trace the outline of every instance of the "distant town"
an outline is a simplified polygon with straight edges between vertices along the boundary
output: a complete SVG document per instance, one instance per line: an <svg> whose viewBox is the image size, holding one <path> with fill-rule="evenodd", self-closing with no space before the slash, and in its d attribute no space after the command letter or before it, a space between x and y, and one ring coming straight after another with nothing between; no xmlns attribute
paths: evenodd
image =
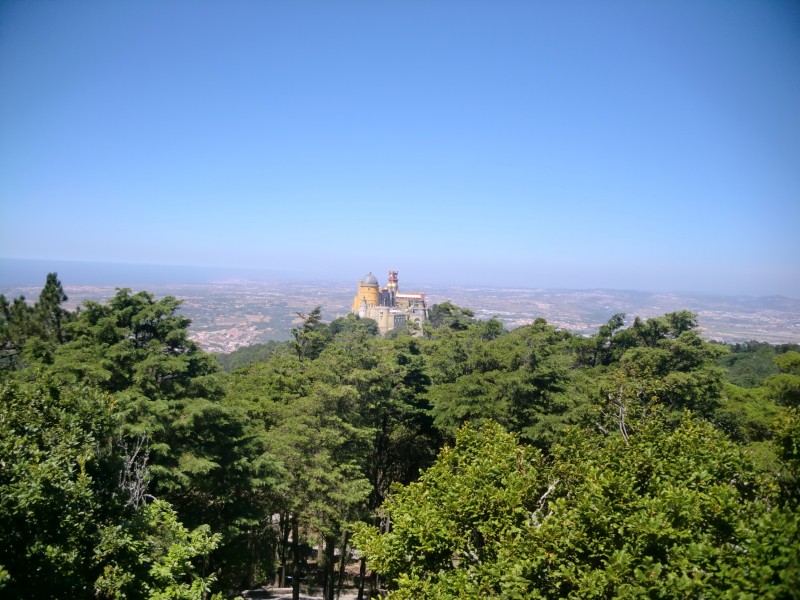
<svg viewBox="0 0 800 600"><path fill-rule="evenodd" d="M706 338L724 342L763 341L773 343L800 343L800 301L779 296L762 298L742 297L718 297L683 294L660 294L631 291L605 290L557 290L513 288L444 287L411 281L407 288L425 290L428 306L446 301L471 309L479 319L499 318L508 329L532 323L536 318L543 318L554 326L585 335L591 335L614 314L625 313L630 321L634 316L651 317L677 310L689 309L698 314L700 326ZM246 345L291 338L291 328L301 321L298 313L304 314L321 305L325 321L351 313L357 280L355 276L352 282L323 282L233 281L205 284L134 286L135 291L144 289L158 296L173 295L183 300L181 311L192 320L191 337L204 349L211 352L229 352ZM67 305L71 310L86 300L102 301L114 295L116 286L70 286L68 281L62 281L69 298ZM40 286L0 287L0 292L11 298L21 295L34 302L41 290Z"/></svg>

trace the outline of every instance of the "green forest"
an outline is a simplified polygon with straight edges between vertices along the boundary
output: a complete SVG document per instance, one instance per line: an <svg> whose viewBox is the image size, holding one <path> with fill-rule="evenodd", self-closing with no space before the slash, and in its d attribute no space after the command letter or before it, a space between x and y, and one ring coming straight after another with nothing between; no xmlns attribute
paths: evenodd
<svg viewBox="0 0 800 600"><path fill-rule="evenodd" d="M63 308L67 298L56 273L50 273L37 300L0 298L0 595L6 598L179 599L230 598L261 585L319 590L321 597L333 600L344 586L367 598L388 590L388 598L800 598L800 346L753 343L730 345L709 342L700 336L696 315L686 310L648 319L616 314L592 338L575 335L541 321L508 331L498 319L477 320L469 309L445 303L432 306L422 335L393 332L380 338L375 321L350 316L325 322L319 307L303 315L289 342L251 346L220 357L203 352L190 338L179 300L121 288L107 303L87 302L73 312Z"/></svg>

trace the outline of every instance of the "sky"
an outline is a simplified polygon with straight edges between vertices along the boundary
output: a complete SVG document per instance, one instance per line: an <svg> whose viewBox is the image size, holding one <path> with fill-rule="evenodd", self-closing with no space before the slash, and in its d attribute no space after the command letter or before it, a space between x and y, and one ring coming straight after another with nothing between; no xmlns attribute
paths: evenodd
<svg viewBox="0 0 800 600"><path fill-rule="evenodd" d="M765 0L629 2L418 1L79 1L0 1L0 258L248 268L347 279L398 268L401 281L536 288L606 288L800 297L800 3Z"/></svg>

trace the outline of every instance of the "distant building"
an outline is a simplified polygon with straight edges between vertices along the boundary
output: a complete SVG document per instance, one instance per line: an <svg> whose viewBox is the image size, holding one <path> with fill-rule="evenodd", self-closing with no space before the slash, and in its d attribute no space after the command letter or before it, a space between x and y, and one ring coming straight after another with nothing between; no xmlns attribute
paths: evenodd
<svg viewBox="0 0 800 600"><path fill-rule="evenodd" d="M421 335L422 328L427 318L427 310L424 292L408 292L400 293L398 285L398 271L389 271L389 279L386 287L380 288L377 278L370 272L358 282L358 290L353 302L352 312L363 318L369 318L376 321L381 335L391 330L406 328L411 330L412 334Z"/></svg>

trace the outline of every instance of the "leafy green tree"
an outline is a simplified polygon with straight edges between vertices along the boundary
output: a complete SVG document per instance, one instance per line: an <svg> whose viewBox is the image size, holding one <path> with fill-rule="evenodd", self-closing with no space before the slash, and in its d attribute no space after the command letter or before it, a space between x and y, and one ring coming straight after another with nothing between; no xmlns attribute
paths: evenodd
<svg viewBox="0 0 800 600"><path fill-rule="evenodd" d="M315 367L318 380L335 389L350 390L353 395L348 410L341 414L361 432L363 441L353 455L358 462L361 475L369 484L369 494L359 506L359 518L363 517L377 523L380 519L375 513L394 482L407 483L416 478L420 469L430 464L440 441L429 413L429 405L425 396L430 380L427 374L419 340L406 336L389 341L361 335L349 335L338 339L319 358ZM346 555L349 527L342 532L341 555ZM362 563L362 585L364 580Z"/></svg>
<svg viewBox="0 0 800 600"><path fill-rule="evenodd" d="M100 541L95 550L95 558L104 568L95 582L95 598L114 600L142 598L153 600L205 600L216 578L214 574L203 575L202 571L208 556L218 544L220 536L211 534L208 527L204 525L192 531L187 530L179 521L175 512L167 502L156 500L135 513L131 519L121 524L110 525L100 532Z"/></svg>
<svg viewBox="0 0 800 600"><path fill-rule="evenodd" d="M314 364L314 376L317 384L342 393L348 402L340 402L337 409L346 421L363 431L365 444L358 456L363 471L372 485L369 509L375 509L382 501L390 485L396 481L407 482L414 478L422 466L427 466L433 457L431 446L438 447L438 439L428 412L430 407L425 396L430 380L426 372L419 340L407 337L389 341L362 336L358 339L351 337L342 338L329 347Z"/></svg>
<svg viewBox="0 0 800 600"><path fill-rule="evenodd" d="M586 339L578 340L577 345L577 359L579 364L591 367L601 365L608 365L618 359L620 353L614 336L624 327L625 313L619 313L612 316L606 324L601 326L596 335Z"/></svg>
<svg viewBox="0 0 800 600"><path fill-rule="evenodd" d="M339 378L348 366L339 364L339 359L350 361L351 355L344 353L332 355L327 351L315 358L286 354L273 356L267 363L255 364L233 375L229 384L226 402L246 411L251 423L250 434L264 440L266 451L281 473L272 492L270 515L279 513L278 584L291 577L295 595L299 597L299 587L305 558L303 541L310 540L320 546L322 558L321 575L327 597L334 588L333 555L350 522L358 518L370 487L362 472L361 462L366 446L367 432L356 423L358 393L354 386L343 385Z"/></svg>
<svg viewBox="0 0 800 600"><path fill-rule="evenodd" d="M255 364L231 376L225 402L245 410L252 425L252 434L265 437L269 453L281 466L282 476L277 487L277 511L280 515L278 584L291 573L292 581L298 586L303 562L302 541L320 547L319 582L329 598L336 586L334 551L346 556L351 523L362 518L370 519L394 481L409 482L416 477L420 468L429 465L440 442L429 415L425 392L429 383L420 341L407 337L392 342L377 338L358 324L342 328L314 360L286 354L273 356L267 363Z"/></svg>
<svg viewBox="0 0 800 600"><path fill-rule="evenodd" d="M543 459L537 451L517 445L514 437L504 433L498 425L487 423L481 431L466 426L458 433L455 447L442 450L436 463L421 476L419 481L395 490L382 508L391 524L391 531L383 532L377 527L359 526L355 539L356 546L367 555L370 567L387 576L397 589L391 597L403 598L491 597L490 578L478 572L482 564L495 562L499 547L509 532L523 529L529 516L525 499L538 495L544 481L540 467Z"/></svg>
<svg viewBox="0 0 800 600"><path fill-rule="evenodd" d="M487 335L483 324L476 324L466 331L445 331L426 347L433 384L428 393L436 426L451 438L464 422L478 423L484 420L495 420L544 447L554 440L566 424L580 420L586 397L572 388L570 367L574 360L572 335L548 325L544 320L537 320L534 324L499 335Z"/></svg>
<svg viewBox="0 0 800 600"><path fill-rule="evenodd" d="M777 347L770 344L751 341L743 344L737 344L721 347L726 350L715 362L724 370L725 382L722 403L713 416L714 421L733 438L750 446L765 470L774 471L777 457L770 451L772 446L763 442L772 438L772 424L786 412L786 399L781 392L785 389L791 396L791 373L782 373L777 364L788 359L782 358L784 352L792 352L792 346ZM791 368L787 363L783 370L788 372Z"/></svg>
<svg viewBox="0 0 800 600"><path fill-rule="evenodd" d="M201 576L198 571L218 541L205 527L190 533L178 522L174 510L163 500L142 507L124 485L126 461L117 436L119 420L112 397L84 387L63 387L46 378L37 384L13 383L0 387L0 561L8 572L5 594L20 598L126 598L203 599L214 576Z"/></svg>
<svg viewBox="0 0 800 600"><path fill-rule="evenodd" d="M223 401L227 406L234 407L246 415L246 435L252 440L265 445L264 459L274 463L276 469L273 486L266 490L262 498L262 514L258 522L252 525L251 530L257 535L260 530L263 535L256 539L249 541L248 545L258 547L263 545L265 541L274 542L277 546L277 566L263 565L251 578L253 583L265 583L277 568L275 584L283 588L289 575L291 527L291 466L285 455L297 456L283 445L273 430L295 414L291 408L311 392L311 383L304 370L304 366L293 353L280 353L273 356L267 361L254 363L230 375L226 383L226 395ZM271 516L276 513L280 515L276 540ZM298 535L297 553L300 548ZM277 446L277 451L272 450L272 446ZM296 477L303 476L297 472Z"/></svg>
<svg viewBox="0 0 800 600"><path fill-rule="evenodd" d="M215 361L188 338L189 320L176 312L180 302L169 296L157 301L151 294L122 289L106 304L87 302L77 318L66 326L67 342L56 349L51 370L55 377L66 383L87 383L116 395L120 408L125 414L125 432L132 440L146 434L150 444L150 464L155 493L167 495L176 505L185 519L199 514L197 505L185 513L181 507L182 490L203 488L208 485L210 471L219 468L218 458L212 455L211 441L220 435L212 430L221 428L224 409L217 401L223 392L212 376L216 369ZM228 438L228 444L235 444L235 440Z"/></svg>
<svg viewBox="0 0 800 600"><path fill-rule="evenodd" d="M4 377L6 373L17 367L21 361L21 354L28 332L31 319L31 311L24 298L19 296L10 303L4 295L0 294L0 377Z"/></svg>
<svg viewBox="0 0 800 600"><path fill-rule="evenodd" d="M767 379L766 383L771 392L772 397L779 403L785 405L795 407L800 406L800 352L794 351L790 351L785 353L777 355L773 359L774 364L778 367L780 373L771 376Z"/></svg>
<svg viewBox="0 0 800 600"><path fill-rule="evenodd" d="M317 306L309 314L298 313L298 317L303 321L301 326L292 329L292 335L294 339L292 346L297 354L298 358L302 360L312 360L316 358L330 341L331 334L328 326L322 322L321 315L321 307Z"/></svg>
<svg viewBox="0 0 800 600"><path fill-rule="evenodd" d="M0 377L6 372L33 363L52 363L52 354L56 346L64 341L63 325L71 318L71 313L61 306L68 299L55 273L49 273L38 300L33 307L29 306L23 295L10 302L0 294Z"/></svg>
<svg viewBox="0 0 800 600"><path fill-rule="evenodd" d="M130 289L122 289L107 303L86 302L78 318L66 326L67 342L57 348L54 358L54 371L65 381L81 381L93 384L109 392L134 392L151 400L166 400L188 396L219 397L220 390L208 376L217 370L212 357L204 353L188 336L189 319L177 313L181 302L170 296L157 300L147 292L132 294Z"/></svg>
<svg viewBox="0 0 800 600"><path fill-rule="evenodd" d="M727 347L729 351L721 355L716 363L725 370L726 377L731 383L744 388L754 388L762 386L767 377L779 372L772 359L776 356L775 346L764 342L751 341L743 344L734 344Z"/></svg>
<svg viewBox="0 0 800 600"><path fill-rule="evenodd" d="M449 329L459 331L465 330L475 323L474 312L469 309L457 306L448 301L439 304L435 304L430 307L428 311L428 318L426 322L426 326L430 330Z"/></svg>
<svg viewBox="0 0 800 600"><path fill-rule="evenodd" d="M225 353L215 354L215 358L224 372L231 372L255 362L264 362L275 354L286 350L287 346L287 342L281 342L273 340L267 342L262 344L255 344L241 347L229 353Z"/></svg>
<svg viewBox="0 0 800 600"><path fill-rule="evenodd" d="M0 560L11 576L5 591L11 597L91 597L93 583L98 574L98 566L92 558L94 542L101 526L114 510L116 485L111 443L115 424L109 399L88 389L63 389L44 383L29 385L14 382L3 386L0 392Z"/></svg>
<svg viewBox="0 0 800 600"><path fill-rule="evenodd" d="M797 408L793 408L776 422L775 444L780 465L778 482L781 487L784 498L788 504L796 509L800 504L800 414Z"/></svg>
<svg viewBox="0 0 800 600"><path fill-rule="evenodd" d="M55 273L48 273L45 285L34 308L34 312L43 338L59 343L64 342L63 326L70 316L70 312L60 306L69 299Z"/></svg>
<svg viewBox="0 0 800 600"><path fill-rule="evenodd" d="M636 399L637 406L629 406L633 410L645 410L653 404L662 404L679 413L686 408L710 417L720 405L723 387L722 372L714 363L723 351L720 347L704 341L695 329L691 329L695 321L692 314L685 311L645 321L637 319L632 327L617 334L617 339L627 331L638 338L636 345L627 349L601 387L601 393L604 400L610 401L616 412L620 406L620 398Z"/></svg>
<svg viewBox="0 0 800 600"><path fill-rule="evenodd" d="M344 317L340 317L332 321L329 326L330 333L334 338L338 336L347 334L358 331L362 332L368 337L377 337L379 333L378 323L375 320L366 318L361 318L357 315L351 313Z"/></svg>
<svg viewBox="0 0 800 600"><path fill-rule="evenodd" d="M299 588L303 558L300 545L302 536L319 536L323 543L319 546L332 550L346 523L357 518L357 509L369 492L368 482L361 476L358 463L352 455L353 448L358 446L359 431L342 418L340 403L349 403L348 391L317 387L311 396L300 399L283 408L287 412L268 433L270 452L280 461L285 473L285 484L282 503L291 532L291 546L293 565L292 581L295 598L299 598ZM325 566L329 578L332 566L329 561ZM328 579L326 587L327 597L332 582Z"/></svg>
<svg viewBox="0 0 800 600"><path fill-rule="evenodd" d="M246 411L220 401L224 392L216 375L217 366L213 357L203 352L188 336L189 320L178 312L180 301L170 296L159 299L148 293L122 289L106 304L87 302L82 311L63 328L66 341L53 349L51 366L41 362L19 373L18 377L32 379L38 377L36 368L44 368L61 385L87 384L112 394L120 420L121 443L131 448L145 440L141 455L147 457L148 493L169 501L190 529L206 523L223 536L212 557L214 567L227 567L221 585L239 586L238 573L257 568L235 550L254 540L264 514L264 497L275 484L276 467L265 453L266 441L249 433Z"/></svg>
<svg viewBox="0 0 800 600"><path fill-rule="evenodd" d="M360 527L355 540L374 568L390 577L393 589L389 598L409 598L720 597L792 597L798 583L798 514L777 504L768 487L761 487L757 475L738 448L707 423L686 418L677 429L666 428L656 414L629 437L572 430L549 458L518 444L515 437L490 424L478 431L467 428L458 433L455 448L443 450L434 466L415 483L396 489L383 508L393 524L390 532Z"/></svg>
<svg viewBox="0 0 800 600"><path fill-rule="evenodd" d="M735 441L746 444L757 443L772 439L773 434L772 430L774 422L784 414L786 409L775 402L768 394L766 388L742 388L726 382L723 389L723 397L718 408L714 412L712 418L715 424Z"/></svg>

